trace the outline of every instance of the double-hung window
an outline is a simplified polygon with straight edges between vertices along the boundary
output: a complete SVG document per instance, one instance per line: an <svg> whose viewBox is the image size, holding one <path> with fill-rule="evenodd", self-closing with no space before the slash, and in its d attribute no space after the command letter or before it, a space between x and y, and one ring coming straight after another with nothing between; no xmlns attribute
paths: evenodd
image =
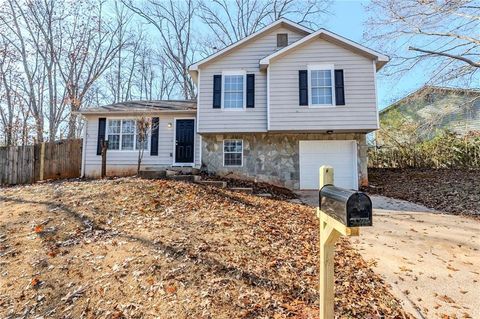
<svg viewBox="0 0 480 319"><path fill-rule="evenodd" d="M242 109L245 107L246 91L245 87L246 85L246 77L245 72L238 71L240 72L223 72L223 109Z"/></svg>
<svg viewBox="0 0 480 319"><path fill-rule="evenodd" d="M309 80L309 88L310 106L322 106L335 105L334 87L333 83L334 79L334 73L333 66L326 65L324 66L313 66L309 68Z"/></svg>
<svg viewBox="0 0 480 319"><path fill-rule="evenodd" d="M142 139L137 128L137 124L136 120L130 119L109 119L107 123L107 128L108 150L120 150L129 151L138 150L142 148L147 151L148 148L148 131L145 135L142 142Z"/></svg>
<svg viewBox="0 0 480 319"><path fill-rule="evenodd" d="M242 166L243 164L243 140L224 140L223 146L224 158L224 166Z"/></svg>

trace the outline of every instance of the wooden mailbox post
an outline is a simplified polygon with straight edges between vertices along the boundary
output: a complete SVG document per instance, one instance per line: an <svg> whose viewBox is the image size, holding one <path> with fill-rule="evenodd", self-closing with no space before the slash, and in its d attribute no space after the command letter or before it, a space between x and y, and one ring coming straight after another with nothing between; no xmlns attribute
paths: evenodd
<svg viewBox="0 0 480 319"><path fill-rule="evenodd" d="M319 206L317 209L317 216L320 221L320 319L334 319L334 262L335 242L342 236L359 236L359 226L372 226L372 221L371 202L367 195L359 192L338 188L334 186L334 171L332 166L321 166L319 171L320 179ZM322 190L326 193L324 196Z"/></svg>

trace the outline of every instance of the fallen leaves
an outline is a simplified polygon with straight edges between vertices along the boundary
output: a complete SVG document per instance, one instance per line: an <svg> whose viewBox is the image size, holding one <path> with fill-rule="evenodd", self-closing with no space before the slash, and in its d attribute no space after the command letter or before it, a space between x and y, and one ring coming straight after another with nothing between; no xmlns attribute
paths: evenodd
<svg viewBox="0 0 480 319"><path fill-rule="evenodd" d="M21 255L0 255L6 284L0 286L0 317L20 317L28 309L30 316L37 317L170 318L316 318L318 314L318 222L311 208L277 199L288 195L269 187L270 192L278 191L280 195L268 198L186 183L162 180L150 181L132 178L111 180L49 183L8 189L1 195L9 199L0 203L0 239L21 251ZM345 239L338 243L335 259L336 273L335 308L338 316L348 318L408 318L385 284L371 269L372 262L366 263ZM33 278L27 290L15 281L23 276ZM14 239L5 233L29 234ZM12 199L20 197L24 204Z"/></svg>
<svg viewBox="0 0 480 319"><path fill-rule="evenodd" d="M367 189L369 193L378 194L422 204L440 211L458 214L467 214L480 218L480 211L478 203L480 200L480 170L454 169L386 169L369 168L369 179L370 187Z"/></svg>

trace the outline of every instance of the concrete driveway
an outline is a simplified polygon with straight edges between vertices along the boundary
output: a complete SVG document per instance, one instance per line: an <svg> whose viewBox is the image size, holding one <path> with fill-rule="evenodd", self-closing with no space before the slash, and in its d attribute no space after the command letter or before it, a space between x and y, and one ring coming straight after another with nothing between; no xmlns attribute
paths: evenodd
<svg viewBox="0 0 480 319"><path fill-rule="evenodd" d="M419 318L480 318L480 221L472 218L439 213L425 207L405 201L374 195L372 199L374 210L374 226L362 229L360 237L351 238L354 244L366 260L372 261L373 269L391 285L393 293L404 303L405 309ZM303 191L298 193L304 203L317 207L318 191Z"/></svg>

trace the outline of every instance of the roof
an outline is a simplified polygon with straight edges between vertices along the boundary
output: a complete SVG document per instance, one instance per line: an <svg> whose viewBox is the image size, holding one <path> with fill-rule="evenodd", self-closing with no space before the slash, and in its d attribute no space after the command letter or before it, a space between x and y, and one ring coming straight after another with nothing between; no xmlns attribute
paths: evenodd
<svg viewBox="0 0 480 319"><path fill-rule="evenodd" d="M380 111L379 112L380 115L385 113L395 108L404 102L408 101L410 99L423 93L428 94L426 93L441 92L453 92L465 94L480 94L480 88L476 89L452 87L446 87L429 85L425 85L420 88L416 90L404 97L396 101Z"/></svg>
<svg viewBox="0 0 480 319"><path fill-rule="evenodd" d="M366 56L372 58L376 60L376 67L378 71L389 61L389 57L380 53L355 42L332 32L328 30L321 28L315 32L310 34L299 40L263 58L260 62L260 68L265 69L269 64L272 59L281 55L285 54L289 51L301 45L318 38L319 37L325 38L327 40L344 46L350 49Z"/></svg>
<svg viewBox="0 0 480 319"><path fill-rule="evenodd" d="M281 18L266 26L254 33L234 43L199 61L190 65L189 70L193 78L195 78L195 75L198 70L199 66L217 58L229 52L235 48L263 34L271 29L276 27L283 26L297 30L306 34L309 34L313 32L313 30L285 18Z"/></svg>
<svg viewBox="0 0 480 319"><path fill-rule="evenodd" d="M142 101L128 101L90 108L82 108L77 112L85 115L90 114L119 113L118 114L130 113L137 114L163 112L178 112L195 111L197 103L196 100L144 100Z"/></svg>

